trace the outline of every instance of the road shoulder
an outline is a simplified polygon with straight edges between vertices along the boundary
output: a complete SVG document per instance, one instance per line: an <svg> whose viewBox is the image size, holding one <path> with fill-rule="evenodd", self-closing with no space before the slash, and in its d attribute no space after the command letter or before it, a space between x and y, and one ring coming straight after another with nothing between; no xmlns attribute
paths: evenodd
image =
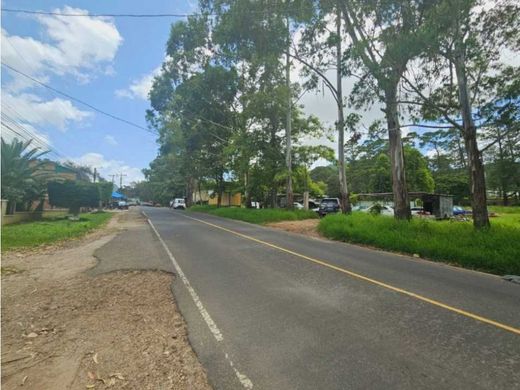
<svg viewBox="0 0 520 390"><path fill-rule="evenodd" d="M178 310L170 289L173 278L168 260L154 241L145 219L136 210L121 214L102 231L66 247L30 254L15 253L3 256L3 266L14 271L2 276L2 386L7 389L19 388L21 384L30 389L106 388L111 387L201 389L210 389L205 373L189 343L186 325Z"/></svg>

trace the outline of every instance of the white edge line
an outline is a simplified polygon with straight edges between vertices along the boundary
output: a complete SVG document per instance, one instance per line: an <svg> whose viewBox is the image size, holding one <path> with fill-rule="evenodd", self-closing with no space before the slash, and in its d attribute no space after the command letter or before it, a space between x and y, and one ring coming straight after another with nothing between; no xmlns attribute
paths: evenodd
<svg viewBox="0 0 520 390"><path fill-rule="evenodd" d="M153 224L144 211L140 211L146 217L149 224L161 243L173 264L179 276L188 290L194 302L216 340L219 342L223 341L223 335L204 307L197 294L186 277L173 255L158 232ZM244 388L248 390L253 389L253 382L244 374L240 373L227 353L225 353L225 357L230 365L239 381Z"/></svg>
<svg viewBox="0 0 520 390"><path fill-rule="evenodd" d="M223 336L221 332L207 311L204 307L200 299L183 272L173 255L162 238L149 218L148 217L148 222L158 238L169 257L175 267L176 271L186 287L190 294L196 306L209 328L211 332L217 341L217 342L221 342L223 340Z"/></svg>

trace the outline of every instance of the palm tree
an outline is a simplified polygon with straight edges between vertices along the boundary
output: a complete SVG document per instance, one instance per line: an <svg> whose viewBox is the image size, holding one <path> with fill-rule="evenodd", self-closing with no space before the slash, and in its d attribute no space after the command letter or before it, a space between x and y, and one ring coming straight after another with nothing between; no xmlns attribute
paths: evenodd
<svg viewBox="0 0 520 390"><path fill-rule="evenodd" d="M8 200L8 213L10 214L14 212L17 202L28 202L42 198L45 191L44 181L42 180L44 173L39 172L42 162L38 159L47 152L42 152L37 148L30 148L31 140L27 141L19 141L16 137L9 143L5 142L1 137L1 197Z"/></svg>

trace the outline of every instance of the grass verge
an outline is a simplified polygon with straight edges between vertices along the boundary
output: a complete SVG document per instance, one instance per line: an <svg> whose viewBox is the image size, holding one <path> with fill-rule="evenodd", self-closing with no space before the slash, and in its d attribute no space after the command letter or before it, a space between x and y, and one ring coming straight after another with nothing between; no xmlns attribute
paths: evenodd
<svg viewBox="0 0 520 390"><path fill-rule="evenodd" d="M191 211L202 212L222 217L239 220L256 224L261 224L284 221L293 220L314 219L318 218L317 214L313 211L297 210L273 209L252 209L233 207L223 208L219 208L212 206L192 206L189 210Z"/></svg>
<svg viewBox="0 0 520 390"><path fill-rule="evenodd" d="M423 219L414 219L409 222L405 221L398 221L393 218L362 213L354 213L350 215L330 215L320 221L318 228L319 232L328 238L342 241L369 245L387 250L419 255L424 258L452 263L468 268L499 274L511 274L520 275L520 214L511 214L512 218L500 221L500 217L492 218L492 228L487 231L476 231L470 222L435 221Z"/></svg>
<svg viewBox="0 0 520 390"><path fill-rule="evenodd" d="M114 214L105 212L99 213L90 213L80 214L80 221L69 221L66 217L54 218L49 218L38 221L8 225L2 227L1 243L3 252L13 249L17 249L28 248L60 241L67 239L79 237L94 229L106 224Z"/></svg>

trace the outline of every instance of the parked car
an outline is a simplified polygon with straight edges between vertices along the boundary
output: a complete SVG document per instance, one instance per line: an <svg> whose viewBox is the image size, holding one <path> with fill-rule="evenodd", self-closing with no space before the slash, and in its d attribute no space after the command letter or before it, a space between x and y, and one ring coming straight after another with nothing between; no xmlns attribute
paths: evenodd
<svg viewBox="0 0 520 390"><path fill-rule="evenodd" d="M304 205L303 204L298 202L294 202L293 204L293 208L297 210L302 210L304 209Z"/></svg>
<svg viewBox="0 0 520 390"><path fill-rule="evenodd" d="M316 212L319 212L319 204L318 204L315 202L311 200L309 200L309 210Z"/></svg>
<svg viewBox="0 0 520 390"><path fill-rule="evenodd" d="M336 198L325 198L321 200L319 207L318 213L320 217L323 217L331 213L336 213L340 211L341 211L340 199Z"/></svg>
<svg viewBox="0 0 520 390"><path fill-rule="evenodd" d="M453 206L453 215L455 216L460 215L464 215L471 214L471 211L466 210L460 206Z"/></svg>
<svg viewBox="0 0 520 390"><path fill-rule="evenodd" d="M412 207L411 210L411 215L424 215L424 209L421 207Z"/></svg>
<svg viewBox="0 0 520 390"><path fill-rule="evenodd" d="M186 204L184 199L182 198L178 198L174 199L172 204L171 205L172 208L175 209L186 209Z"/></svg>
<svg viewBox="0 0 520 390"><path fill-rule="evenodd" d="M372 205L367 208L360 211L374 214L378 214L388 216L393 216L394 214L394 210L391 206L376 204Z"/></svg>
<svg viewBox="0 0 520 390"><path fill-rule="evenodd" d="M129 207L127 202L125 201L118 201L118 209L122 210L123 209L128 210Z"/></svg>

